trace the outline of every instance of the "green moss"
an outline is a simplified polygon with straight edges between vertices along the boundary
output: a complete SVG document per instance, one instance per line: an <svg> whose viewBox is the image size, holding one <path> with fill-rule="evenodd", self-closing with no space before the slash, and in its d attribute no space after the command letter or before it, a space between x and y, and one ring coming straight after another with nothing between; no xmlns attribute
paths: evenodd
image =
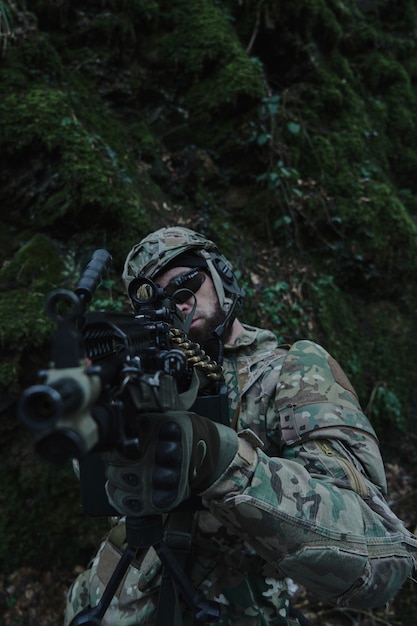
<svg viewBox="0 0 417 626"><path fill-rule="evenodd" d="M69 563L87 563L102 536L109 526L105 519L92 520L83 515L80 508L79 486L69 464L59 469L37 459L32 458L27 446L23 446L21 437L14 442L10 434L16 435L16 429L2 435L10 439L8 459L3 459L0 465L2 501L3 514L0 521L0 531L3 538L0 548L0 560L3 574L10 573L24 564L42 570L48 570L61 567ZM18 532L18 542L10 527L11 519ZM50 511L53 502L54 515L45 516L45 511Z"/></svg>
<svg viewBox="0 0 417 626"><path fill-rule="evenodd" d="M35 223L38 229L48 228L58 238L62 232L70 214L72 220L78 220L79 230L91 229L97 210L112 227L146 229L147 219L141 207L141 190L146 188L147 171L135 167L123 134L116 122L98 114L92 97L89 102L82 85L77 99L62 89L45 84L34 83L22 91L14 91L0 100L0 135L4 154L10 153L9 164L17 161L13 169L15 175L8 177L1 193L6 197L14 197L19 206L19 218ZM20 175L26 179L24 188L17 175L23 153L34 154L30 171L26 170Z"/></svg>
<svg viewBox="0 0 417 626"><path fill-rule="evenodd" d="M179 64L187 75L194 77L192 86L184 93L184 102L193 117L214 111L223 105L235 105L241 96L258 98L265 94L258 65L249 58L230 23L220 8L209 2L195 2L184 5L180 2L174 5L172 13L175 23L175 29L164 41L164 49L172 64Z"/></svg>
<svg viewBox="0 0 417 626"><path fill-rule="evenodd" d="M132 182L127 173L121 158L102 138L87 127L77 115L67 94L59 89L37 84L22 93L13 92L1 100L0 111L2 121L0 130L5 149L16 151L37 147L38 152L46 151L56 153L56 169L50 173L50 179L46 182L52 189L43 205L42 212L36 217L40 218L39 226L46 225L60 218L71 209L76 213L84 204L100 204L102 209L118 206L120 202L120 196L128 196L128 188Z"/></svg>
<svg viewBox="0 0 417 626"><path fill-rule="evenodd" d="M50 337L52 326L44 314L45 294L41 292L28 293L27 289L21 289L19 290L13 290L6 293L0 293L0 314L2 321L0 333L0 344L3 348L6 346L13 346L19 349L19 353L24 347L39 347ZM32 287L36 289L36 283ZM41 286L45 286L44 282Z"/></svg>
<svg viewBox="0 0 417 626"><path fill-rule="evenodd" d="M351 305L344 297L334 280L333 276L319 272L319 278L310 284L309 294L312 300L320 331L320 335L325 338L324 343L326 347L345 367L349 376L354 376L358 374L359 366L362 356L357 344L357 329ZM365 388L364 384L359 384L358 392L363 393Z"/></svg>
<svg viewBox="0 0 417 626"><path fill-rule="evenodd" d="M4 261L0 273L0 283L2 287L0 294L0 345L2 349L2 356L0 360L0 387L5 390L15 384L21 375L23 353L28 349L40 348L51 337L52 323L45 315L45 297L48 291L54 288L62 279L64 266L58 248L44 235L38 234L21 247L12 257Z"/></svg>
<svg viewBox="0 0 417 626"><path fill-rule="evenodd" d="M391 301L365 302L358 298L346 297L334 282L333 277L322 275L318 280L310 285L310 292L322 339L323 344L343 366L359 395L363 409L367 411L383 443L388 443L392 432L403 431L410 421L409 406L414 386L414 373L417 366L417 355L407 339L409 333L415 332L416 322L407 312L407 308Z"/></svg>
<svg viewBox="0 0 417 626"><path fill-rule="evenodd" d="M386 280L395 280L395 274L400 275L404 272L414 274L417 270L417 227L390 185L376 181L369 181L365 187L362 200L347 207L345 218L349 223L349 229L353 237L359 241L362 239L361 247L363 251L376 265L384 275ZM360 237L355 237L355 229Z"/></svg>
<svg viewBox="0 0 417 626"><path fill-rule="evenodd" d="M364 58L362 69L366 74L368 88L372 91L376 92L384 90L394 84L409 84L409 77L402 63L398 62L392 52L383 54L379 50L372 53L368 54Z"/></svg>
<svg viewBox="0 0 417 626"><path fill-rule="evenodd" d="M62 277L63 263L59 248L51 242L49 238L42 234L35 234L32 238L20 247L12 258L5 261L3 265L0 269L0 280L3 284L7 281L8 286L12 288L33 286L37 289L43 285L51 287L57 284Z"/></svg>
<svg viewBox="0 0 417 626"><path fill-rule="evenodd" d="M62 70L62 62L59 54L48 36L38 31L35 16L31 13L20 10L20 23L17 27L13 43L7 48L0 69L0 77L3 85L7 84L17 89L26 87L27 83L37 79L49 81L60 79Z"/></svg>
<svg viewBox="0 0 417 626"><path fill-rule="evenodd" d="M5 390L12 389L19 377L21 373L20 360L20 354L15 352L14 354L9 355L7 359L3 361L4 355L0 361L0 389Z"/></svg>

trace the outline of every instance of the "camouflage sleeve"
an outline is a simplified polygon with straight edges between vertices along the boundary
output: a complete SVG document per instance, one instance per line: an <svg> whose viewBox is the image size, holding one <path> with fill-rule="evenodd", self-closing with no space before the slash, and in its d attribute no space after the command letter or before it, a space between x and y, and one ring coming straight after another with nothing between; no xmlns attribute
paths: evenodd
<svg viewBox="0 0 417 626"><path fill-rule="evenodd" d="M278 431L274 441L283 455L289 450L301 442L315 439L330 440L345 457L357 467L385 494L387 489L384 466L380 453L377 436L370 422L363 412L355 391L341 367L329 353L316 343L304 340L296 342L291 348L283 363L275 392L274 403L268 411L268 423L273 422L272 430Z"/></svg>
<svg viewBox="0 0 417 626"><path fill-rule="evenodd" d="M392 597L393 589L397 589L399 576L406 579L412 570L414 562L404 542L404 536L395 524L390 528L382 516L375 515L362 499L353 490L341 488L326 479L312 477L305 467L292 460L268 457L260 448L252 433L246 431L239 434L240 446L235 459L222 476L203 495L205 504L219 521L249 543L266 562L274 566L277 577L291 577L324 600L350 604L357 607L382 606ZM372 573L373 563L378 563L378 573ZM393 560L394 555L400 555L401 561Z"/></svg>
<svg viewBox="0 0 417 626"><path fill-rule="evenodd" d="M314 592L321 598L360 607L381 606L391 598L399 580L406 580L416 562L411 552L416 550L417 543L387 506L379 488L359 494L338 474L333 458L326 456L320 444L329 441L336 449L345 450L353 432L353 448L361 450L370 435L379 468L377 474L382 486L384 477L377 442L371 426L361 411L356 395L339 366L322 348L311 342L298 342L283 363L274 391L265 383L268 394L266 415L267 428L275 441L275 448L269 444L263 451L261 440L250 427L250 419L245 420L246 429L239 433L239 449L233 461L222 475L203 495L205 504L219 521L249 543L266 562L274 567L277 577L290 577ZM371 480L365 476L367 485L372 486ZM371 460L368 454L363 464Z"/></svg>

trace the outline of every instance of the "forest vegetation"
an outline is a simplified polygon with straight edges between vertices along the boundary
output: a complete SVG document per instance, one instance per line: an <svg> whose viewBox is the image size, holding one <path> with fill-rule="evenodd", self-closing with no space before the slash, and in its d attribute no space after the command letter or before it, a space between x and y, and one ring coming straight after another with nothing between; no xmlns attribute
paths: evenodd
<svg viewBox="0 0 417 626"><path fill-rule="evenodd" d="M225 0L0 0L0 449L1 546L0 626L57 625L65 591L77 567L86 565L108 523L87 518L80 509L78 487L69 464L58 470L34 456L31 435L16 419L16 402L24 388L36 381L37 371L48 366L53 325L45 313L45 297L55 287L74 288L94 249L106 248L114 260L91 305L97 309L127 310L128 304L120 278L124 259L131 246L156 227L180 224L196 229L217 242L234 267L247 295L241 320L273 329L283 344L307 337L324 345L339 360L353 382L380 439L387 468L393 504L412 531L417 525L413 496L417 471L417 347L417 2L411 0ZM364 613L325 609L301 593L299 603L316 624L409 624L416 612L412 583L388 610Z"/></svg>

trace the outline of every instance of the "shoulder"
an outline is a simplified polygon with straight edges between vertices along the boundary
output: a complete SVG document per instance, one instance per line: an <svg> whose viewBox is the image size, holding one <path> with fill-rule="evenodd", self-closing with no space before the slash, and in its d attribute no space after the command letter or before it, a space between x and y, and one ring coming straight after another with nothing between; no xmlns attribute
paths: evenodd
<svg viewBox="0 0 417 626"><path fill-rule="evenodd" d="M224 362L226 370L235 370L238 376L241 393L246 393L256 382L265 381L268 377L268 382L269 386L276 385L283 359L288 351L288 346L284 348L278 344L277 338L271 331L247 325L243 325L243 330L232 345L225 346L225 357ZM271 377L272 372L275 372L275 376Z"/></svg>
<svg viewBox="0 0 417 626"><path fill-rule="evenodd" d="M305 359L309 359L309 358L313 361L317 359L327 359L329 355L328 351L324 347L317 343L311 340L305 339L295 341L290 348L291 355L295 356L301 356Z"/></svg>
<svg viewBox="0 0 417 626"><path fill-rule="evenodd" d="M234 353L244 353L248 354L260 351L273 350L278 349L278 342L276 336L269 330L260 328L246 324L242 324L243 330L232 344L226 344L225 347L226 352L233 354Z"/></svg>
<svg viewBox="0 0 417 626"><path fill-rule="evenodd" d="M232 345L225 345L225 360L229 360L238 363L242 367L249 368L251 372L263 370L268 366L273 367L273 362L278 359L280 362L287 353L290 346L280 346L276 337L271 331L248 325L243 325L243 330Z"/></svg>
<svg viewBox="0 0 417 626"><path fill-rule="evenodd" d="M338 385L342 389L347 392L357 400L357 395L351 383L342 368L332 355L322 346L310 340L299 340L292 345L285 359L285 363L283 369L283 373L292 378L293 383L297 384L295 379L302 379L306 383L314 384L315 388L328 388L329 383Z"/></svg>

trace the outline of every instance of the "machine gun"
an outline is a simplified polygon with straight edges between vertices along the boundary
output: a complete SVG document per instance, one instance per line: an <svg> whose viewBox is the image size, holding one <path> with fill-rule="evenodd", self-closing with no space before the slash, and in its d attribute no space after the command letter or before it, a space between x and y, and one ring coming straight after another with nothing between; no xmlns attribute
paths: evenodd
<svg viewBox="0 0 417 626"><path fill-rule="evenodd" d="M129 458L135 458L141 446L138 426L141 414L174 410L192 410L206 417L227 423L227 395L220 367L187 337L185 321L176 304L176 293L169 297L164 289L146 277L140 275L130 283L127 290L135 313L118 313L110 311L86 312L95 291L111 262L111 255L105 250L96 250L75 290L57 289L47 295L46 312L56 325L51 352L51 368L39 372L40 382L24 391L18 403L18 417L35 435L34 447L38 455L52 463L59 464L72 459L79 460L81 495L84 511L91 516L120 515L109 503L105 491L105 476L101 453L115 448ZM218 620L218 604L209 601L190 583L163 539L162 516L126 517L127 547L98 605L85 611L73 622L74 626L100 624L110 602L138 548L154 547L171 578L198 619L204 621ZM195 501L184 505L195 508Z"/></svg>

